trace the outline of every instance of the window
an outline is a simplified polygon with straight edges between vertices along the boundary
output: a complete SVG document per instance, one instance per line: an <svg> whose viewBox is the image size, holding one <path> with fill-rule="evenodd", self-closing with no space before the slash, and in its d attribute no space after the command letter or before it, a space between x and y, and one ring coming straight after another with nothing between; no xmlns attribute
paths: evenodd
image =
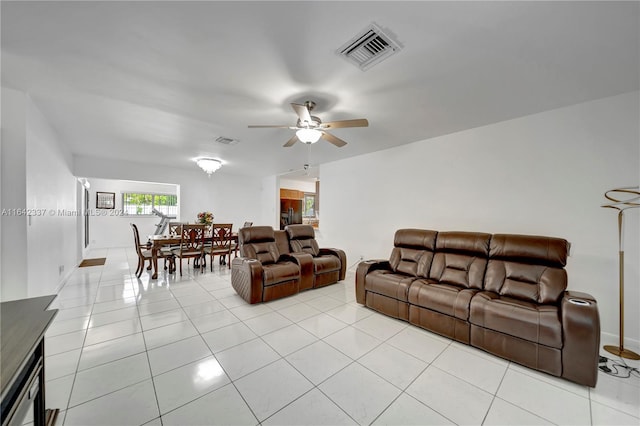
<svg viewBox="0 0 640 426"><path fill-rule="evenodd" d="M123 193L123 213L126 215L153 215L153 208L164 214L173 216L177 215L177 196L169 194L156 194L134 193Z"/></svg>
<svg viewBox="0 0 640 426"><path fill-rule="evenodd" d="M303 203L303 217L315 217L315 194L311 193L306 193L304 194Z"/></svg>

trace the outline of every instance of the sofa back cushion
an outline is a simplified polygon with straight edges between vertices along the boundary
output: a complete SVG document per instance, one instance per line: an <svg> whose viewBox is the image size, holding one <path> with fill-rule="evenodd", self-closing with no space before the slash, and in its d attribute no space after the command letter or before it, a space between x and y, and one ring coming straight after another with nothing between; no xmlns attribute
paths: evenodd
<svg viewBox="0 0 640 426"><path fill-rule="evenodd" d="M276 242L273 228L269 226L257 226L239 229L238 240L240 247L241 256L252 259L256 259L265 265L275 263L278 261L280 254Z"/></svg>
<svg viewBox="0 0 640 426"><path fill-rule="evenodd" d="M280 255L289 254L291 253L288 236L285 230L274 230L274 235L277 248Z"/></svg>
<svg viewBox="0 0 640 426"><path fill-rule="evenodd" d="M497 234L492 237L489 256L490 258L485 279L485 289L506 296L541 304L553 304L559 301L567 286L567 275L564 269L570 245L566 240L558 238L507 234Z"/></svg>
<svg viewBox="0 0 640 426"><path fill-rule="evenodd" d="M288 225L285 229L288 235L292 252L296 253L298 252L302 252L310 254L315 257L318 256L320 250L317 242L315 239L315 235L313 227L311 225L297 224L295 225Z"/></svg>
<svg viewBox="0 0 640 426"><path fill-rule="evenodd" d="M396 231L394 239L394 247L390 256L390 266L394 272L419 277L427 278L433 257L437 233L436 231L416 229L401 229Z"/></svg>
<svg viewBox="0 0 640 426"><path fill-rule="evenodd" d="M468 232L440 232L437 237L435 254L429 274L429 278L440 283L454 285L465 288L482 289L488 259L491 234Z"/></svg>

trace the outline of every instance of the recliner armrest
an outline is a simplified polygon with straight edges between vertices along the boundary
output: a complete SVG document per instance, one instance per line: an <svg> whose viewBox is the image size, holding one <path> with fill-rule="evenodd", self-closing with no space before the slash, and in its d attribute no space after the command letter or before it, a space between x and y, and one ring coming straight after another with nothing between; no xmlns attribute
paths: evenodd
<svg viewBox="0 0 640 426"><path fill-rule="evenodd" d="M347 263L346 255L344 251L340 249L334 248L320 248L319 253L321 255L333 255L339 258L341 265L339 277L339 280L344 280L346 275Z"/></svg>
<svg viewBox="0 0 640 426"><path fill-rule="evenodd" d="M561 301L561 317L564 343L563 341L562 357L563 369L562 376L567 379L588 386L595 387L597 381L600 340L600 324L597 303L593 296L580 292L566 291Z"/></svg>
<svg viewBox="0 0 640 426"><path fill-rule="evenodd" d="M299 289L302 290L313 288L314 272L313 258L311 254L305 253L288 253L290 254L281 255L280 259L288 260L292 261L297 264L300 268L300 278Z"/></svg>
<svg viewBox="0 0 640 426"><path fill-rule="evenodd" d="M367 274L373 271L382 269L387 270L392 270L388 260L378 259L369 260L363 261L359 263L356 272L356 302L365 305L365 279Z"/></svg>
<svg viewBox="0 0 640 426"><path fill-rule="evenodd" d="M232 262L231 280L232 286L241 297L249 303L253 304L261 302L263 297L263 269L262 265L258 260L241 257L235 257Z"/></svg>

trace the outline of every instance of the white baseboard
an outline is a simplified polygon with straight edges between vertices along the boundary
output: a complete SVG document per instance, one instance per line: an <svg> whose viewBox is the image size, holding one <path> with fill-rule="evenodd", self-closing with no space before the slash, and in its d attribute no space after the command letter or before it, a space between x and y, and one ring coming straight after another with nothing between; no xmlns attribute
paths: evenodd
<svg viewBox="0 0 640 426"><path fill-rule="evenodd" d="M72 274L78 267L77 265L72 268L66 273L63 276L58 283L56 287L56 294L58 294L66 283Z"/></svg>
<svg viewBox="0 0 640 426"><path fill-rule="evenodd" d="M608 345L612 345L619 346L619 335L614 334L610 333L601 332L601 346ZM640 353L640 341L632 339L625 337L624 340L624 348L631 350L637 353Z"/></svg>

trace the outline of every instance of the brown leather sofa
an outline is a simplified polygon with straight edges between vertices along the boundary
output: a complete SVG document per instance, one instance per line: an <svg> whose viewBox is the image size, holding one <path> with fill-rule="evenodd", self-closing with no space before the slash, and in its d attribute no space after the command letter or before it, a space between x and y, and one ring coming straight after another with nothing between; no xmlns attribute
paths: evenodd
<svg viewBox="0 0 640 426"><path fill-rule="evenodd" d="M567 290L566 260L570 244L564 239L538 236L460 232L442 232L414 229L400 229L395 233L394 246L389 260L373 260L361 262L356 272L356 292L357 302L375 310L531 368L581 384L594 387L597 379L600 333L599 315L595 299L590 295Z"/></svg>
<svg viewBox="0 0 640 426"><path fill-rule="evenodd" d="M311 225L311 233L304 224L289 230L275 230L269 226L253 226L240 229L238 236L240 257L233 258L231 280L232 286L241 297L251 304L273 300L293 295L301 291L334 283L344 278L346 270L346 257L341 249L315 249L317 246ZM289 233L294 236L293 240L289 240Z"/></svg>
<svg viewBox="0 0 640 426"><path fill-rule="evenodd" d="M291 251L295 253L307 253L312 256L313 264L313 283L312 287L316 288L332 284L344 279L346 274L346 255L343 250L332 248L320 248L315 238L315 231L311 225L297 224L295 225L289 225L285 227Z"/></svg>

